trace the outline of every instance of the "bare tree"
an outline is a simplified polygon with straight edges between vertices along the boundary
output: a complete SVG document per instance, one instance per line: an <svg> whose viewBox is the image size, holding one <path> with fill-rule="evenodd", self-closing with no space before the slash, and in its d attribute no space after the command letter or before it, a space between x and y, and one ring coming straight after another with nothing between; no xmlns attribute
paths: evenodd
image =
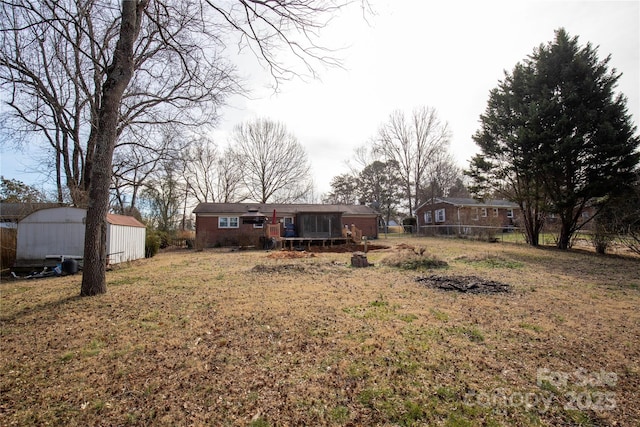
<svg viewBox="0 0 640 427"><path fill-rule="evenodd" d="M388 160L396 161L403 189L404 197L407 202L410 218L419 202L421 185L430 166L437 162L438 154L448 148L450 135L447 124L440 121L434 108L422 107L413 110L412 114L407 118L403 112L397 110L391 114L387 122L381 126L374 140L374 149Z"/></svg>
<svg viewBox="0 0 640 427"><path fill-rule="evenodd" d="M420 193L419 202L421 203L436 197L448 197L450 189L454 188L464 177L462 169L457 166L451 153L443 150L435 154L427 169L423 183L420 189Z"/></svg>
<svg viewBox="0 0 640 427"><path fill-rule="evenodd" d="M364 144L356 147L353 151L353 153L345 162L350 171L351 175L355 178L360 174L362 170L376 161L383 161L381 153L369 144Z"/></svg>
<svg viewBox="0 0 640 427"><path fill-rule="evenodd" d="M215 143L206 137L202 137L192 142L185 153L186 179L190 195L201 203L211 202L228 203L240 202L246 198L242 185L242 178L241 165L235 161L233 153L228 149L221 153Z"/></svg>
<svg viewBox="0 0 640 427"><path fill-rule="evenodd" d="M234 144L232 149L235 161L238 165L242 165L242 176L245 189L251 199L259 203L265 203L269 202L280 203L294 202L304 198L307 193L311 190L312 184L310 180L310 167L305 150L297 140L294 135L288 132L284 124L266 119L257 119L236 126L232 137Z"/></svg>
<svg viewBox="0 0 640 427"><path fill-rule="evenodd" d="M170 232L176 230L180 221L181 207L185 197L185 183L180 176L181 174L180 165L172 162L164 162L151 179L148 180L142 192L142 197L144 198L147 209L149 222L158 230L165 232Z"/></svg>
<svg viewBox="0 0 640 427"><path fill-rule="evenodd" d="M187 173L185 177L191 193L195 198L200 203L217 201L217 183L218 179L216 166L220 158L217 146L210 140L206 138L201 138L191 144L184 154L185 156L185 164Z"/></svg>
<svg viewBox="0 0 640 427"><path fill-rule="evenodd" d="M218 201L222 203L231 203L244 201L247 197L242 185L242 165L237 163L231 150L227 149L217 163L218 177L217 183L218 193Z"/></svg>
<svg viewBox="0 0 640 427"><path fill-rule="evenodd" d="M135 132L129 132L122 135L114 153L113 165L112 190L117 208L123 212L136 209L140 189L144 186L146 181L162 163L181 158L181 153L188 148L188 141L183 137L180 128L167 124L157 126L150 132L143 133Z"/></svg>
<svg viewBox="0 0 640 427"><path fill-rule="evenodd" d="M48 0L30 3L17 0L0 0L3 11L0 46L0 85L8 90L8 104L27 131L36 129L45 134L59 156L72 155L85 160L70 164L81 169L76 175L67 173L67 179L77 177L83 185L73 183L81 192L88 188L84 267L81 295L93 295L106 292L106 217L108 210L113 154L119 137L126 128L134 123L157 122L159 113L168 113L167 120L189 124L197 117L186 108L202 106L207 99L220 102L219 96L229 88L226 70L219 70L216 46L224 48L223 36L229 33L237 35L239 46L251 48L266 64L276 82L291 76L287 55L280 55L279 48L284 46L312 72L314 63L334 63L330 55L317 44L317 33L337 11L351 2L347 0L331 2L321 0L287 1L238 0L219 4L208 0L178 1L123 0L120 9L114 8L111 2ZM22 93L32 94L37 102L17 103ZM63 73L51 75L51 59L56 59ZM51 49L26 52L32 47L39 47L46 40ZM148 76L147 84L136 85L137 76ZM141 114L142 108L159 107L148 114ZM175 91L178 83L185 83L187 90ZM169 71L170 81L166 81L159 71ZM213 111L208 105L199 111L204 115ZM38 107L47 99L57 100L42 108ZM87 130L74 124L87 121ZM157 67L152 66L152 58L158 58ZM86 147L76 143L86 139ZM63 85L67 79L73 84Z"/></svg>
<svg viewBox="0 0 640 427"><path fill-rule="evenodd" d="M31 139L30 134L37 133L39 140L47 141L50 150L54 153L58 199L62 201L65 185L74 205L86 206L95 150L100 109L104 104L103 84L108 76L121 22L120 10L111 3L99 0L29 2L2 0L3 15L0 49L0 84L6 92L9 115L6 119L7 130L24 139ZM142 1L140 12L148 17L144 23L140 15L140 27L132 44L132 66L131 84L126 86L119 104L119 115L116 130L118 141L114 153L119 151L118 145L135 140L141 145L154 147L153 138L142 140L141 135L153 136L152 129L160 124L187 125L215 124L217 108L228 94L236 92L239 88L233 75L234 69L218 56L223 47L215 33L208 31L197 2L154 2Z"/></svg>

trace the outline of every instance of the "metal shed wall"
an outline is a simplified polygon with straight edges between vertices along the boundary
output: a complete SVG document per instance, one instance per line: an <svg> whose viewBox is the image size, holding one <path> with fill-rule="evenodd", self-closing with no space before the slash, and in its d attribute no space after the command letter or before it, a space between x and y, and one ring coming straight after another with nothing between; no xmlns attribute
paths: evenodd
<svg viewBox="0 0 640 427"><path fill-rule="evenodd" d="M146 229L143 227L136 227L112 224L108 224L107 233L107 252L109 264L113 264L140 259L145 257L145 247Z"/></svg>
<svg viewBox="0 0 640 427"><path fill-rule="evenodd" d="M16 263L19 264L21 260L43 260L48 255L59 255L82 256L84 249L84 243L86 212L84 209L64 207L39 210L22 219L18 224L16 255Z"/></svg>
<svg viewBox="0 0 640 427"><path fill-rule="evenodd" d="M22 219L18 224L18 229L16 253L16 266L36 265L43 262L48 255L83 257L86 215L86 209L67 207L59 207L39 210ZM132 222L137 223L132 217L120 217L116 215L110 217L116 221L109 221L107 225L107 251L109 264L114 264L144 258L145 254L145 245L146 229L142 223L138 226L128 225ZM117 221L123 219L129 219L122 224Z"/></svg>

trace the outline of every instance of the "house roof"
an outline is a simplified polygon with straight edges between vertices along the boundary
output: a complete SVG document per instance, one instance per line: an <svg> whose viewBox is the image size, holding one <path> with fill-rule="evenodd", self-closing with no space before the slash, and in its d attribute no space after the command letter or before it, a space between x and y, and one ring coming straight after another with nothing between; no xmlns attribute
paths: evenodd
<svg viewBox="0 0 640 427"><path fill-rule="evenodd" d="M345 215L377 216L376 211L369 207L364 205L340 205L318 204L273 204L267 203L263 204L257 203L201 203L192 211L197 215L236 214L240 215L249 212L249 210L258 209L260 213L270 217L275 209L277 216L289 215L293 215L301 213L341 213Z"/></svg>
<svg viewBox="0 0 640 427"><path fill-rule="evenodd" d="M456 198L443 197L439 198L434 198L432 203L431 200L424 203L418 208L437 203L445 203L453 205L457 207L479 207L494 208L517 209L519 208L518 204L507 200L492 200L488 199L484 200L479 200L471 198Z"/></svg>
<svg viewBox="0 0 640 427"><path fill-rule="evenodd" d="M126 226L146 228L144 224L143 224L135 218L131 216L127 216L114 214L107 214L107 220L108 224Z"/></svg>
<svg viewBox="0 0 640 427"><path fill-rule="evenodd" d="M36 211L42 209L57 207L63 207L65 204L53 203L0 203L0 221L5 222L17 222L23 218Z"/></svg>

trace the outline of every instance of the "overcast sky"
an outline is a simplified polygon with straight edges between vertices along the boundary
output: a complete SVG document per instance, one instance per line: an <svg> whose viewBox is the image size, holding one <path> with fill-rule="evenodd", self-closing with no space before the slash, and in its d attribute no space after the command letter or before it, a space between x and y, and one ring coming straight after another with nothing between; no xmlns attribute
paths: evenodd
<svg viewBox="0 0 640 427"><path fill-rule="evenodd" d="M253 99L233 98L223 114L219 129L213 136L219 145L225 145L229 133L237 123L261 117L283 122L305 148L311 162L318 195L329 191L331 178L348 170L345 163L355 148L368 142L393 110L400 109L409 113L414 107L425 106L436 108L440 118L448 123L452 134L451 149L461 167L465 167L469 158L478 151L470 136L477 130L479 116L485 109L489 92L517 62L522 61L539 45L553 40L555 30L563 26L571 36L578 36L581 46L589 42L598 47L599 59L611 55L610 66L623 73L618 88L628 99L628 107L637 127L640 116L640 1L469 1L371 0L377 14L365 21L357 8L337 18L323 34L331 46L348 46L342 53L345 69L320 70L321 81L302 82L298 80L286 82L275 95L266 85L268 79L263 70L250 66L241 70L253 80ZM2 175L33 183L35 177L16 172L27 167L28 159L2 151Z"/></svg>

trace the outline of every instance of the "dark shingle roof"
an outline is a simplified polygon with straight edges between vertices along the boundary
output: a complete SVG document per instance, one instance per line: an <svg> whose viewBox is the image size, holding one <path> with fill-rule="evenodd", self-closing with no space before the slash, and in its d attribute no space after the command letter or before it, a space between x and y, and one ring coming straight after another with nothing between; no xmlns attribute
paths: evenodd
<svg viewBox="0 0 640 427"><path fill-rule="evenodd" d="M4 222L17 222L23 218L36 211L42 209L65 206L64 204L56 203L4 203L0 203L0 220Z"/></svg>
<svg viewBox="0 0 640 427"><path fill-rule="evenodd" d="M270 217L275 209L277 216L290 215L294 215L300 213L340 213L348 215L354 215L377 216L377 213L370 207L363 205L339 205L317 204L275 204L267 203L263 204L257 203L201 203L192 211L196 214L236 214L240 215L254 209L258 209L263 214Z"/></svg>
<svg viewBox="0 0 640 427"><path fill-rule="evenodd" d="M433 199L435 203L446 203L461 207L466 206L476 207L499 208L515 209L519 208L518 204L507 200L492 200L488 199L484 200L479 200L471 198L457 198L441 197ZM429 201L420 206L428 205L432 203Z"/></svg>

